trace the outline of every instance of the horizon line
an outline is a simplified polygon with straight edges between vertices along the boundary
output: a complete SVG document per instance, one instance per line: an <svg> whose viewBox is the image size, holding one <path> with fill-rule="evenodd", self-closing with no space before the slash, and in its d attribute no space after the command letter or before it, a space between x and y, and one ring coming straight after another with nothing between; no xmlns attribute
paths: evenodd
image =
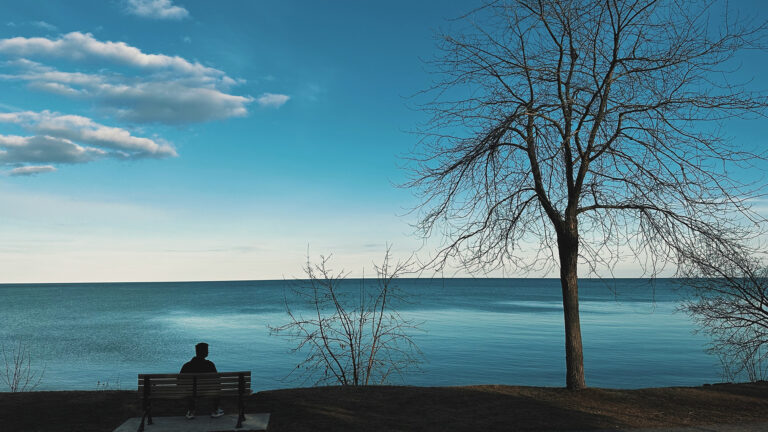
<svg viewBox="0 0 768 432"><path fill-rule="evenodd" d="M238 282L277 282L306 281L311 279L303 278L294 278L290 279L233 279L211 280L181 280L153 281L149 280L135 281L78 281L56 282L0 282L0 286L11 285L64 285L87 284L141 284L156 283L160 284L171 283L215 283ZM475 280L480 279L485 280L498 279L521 280L560 280L560 277L480 277L465 276L461 277L402 277L397 279L404 280L408 279L439 280L462 280L460 279ZM610 280L643 279L653 280L664 279L686 279L684 278L665 276L650 277L646 276L642 277L634 276L636 277L580 277L579 280ZM375 280L375 277L350 277L342 280L357 281L366 279Z"/></svg>

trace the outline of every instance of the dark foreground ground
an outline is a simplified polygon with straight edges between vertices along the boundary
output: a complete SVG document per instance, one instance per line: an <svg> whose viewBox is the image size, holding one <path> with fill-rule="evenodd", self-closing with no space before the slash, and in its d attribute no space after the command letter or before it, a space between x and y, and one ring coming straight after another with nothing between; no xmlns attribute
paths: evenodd
<svg viewBox="0 0 768 432"><path fill-rule="evenodd" d="M558 388L499 386L441 387L383 387L352 388L330 387L264 391L249 397L248 412L271 412L269 431L431 431L528 430L535 431L702 425L720 423L734 424L768 422L768 381L751 384L723 384L691 388L680 387L633 390L590 389L576 392ZM0 432L20 431L111 431L130 417L140 416L140 404L136 391L60 391L62 392L0 393ZM155 404L155 415L184 415L184 402L173 402ZM227 401L223 407L229 412L234 412L234 404Z"/></svg>

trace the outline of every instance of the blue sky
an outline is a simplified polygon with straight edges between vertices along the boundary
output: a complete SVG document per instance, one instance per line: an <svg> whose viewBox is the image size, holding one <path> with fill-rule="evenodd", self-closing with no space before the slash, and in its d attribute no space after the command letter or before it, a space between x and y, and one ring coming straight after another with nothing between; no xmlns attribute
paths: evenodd
<svg viewBox="0 0 768 432"><path fill-rule="evenodd" d="M298 276L308 247L312 255L333 253L338 267L358 273L381 255L388 241L397 255L406 256L420 245L403 213L415 203L410 192L392 186L404 180L400 157L413 147L415 138L409 134L422 115L407 107L407 98L430 81L419 58L432 55L434 31L467 9L468 2L423 2L141 1L34 1L5 6L0 29L0 136L28 138L3 167L0 179L0 255L2 282L140 280L265 279Z"/></svg>
<svg viewBox="0 0 768 432"><path fill-rule="evenodd" d="M8 152L0 169L0 282L128 281L266 279L299 276L308 246L311 255L334 253L336 265L358 274L381 256L388 242L396 256L406 257L422 244L410 228L414 218L405 213L417 203L409 191L392 186L405 181L402 158L418 140L410 133L425 116L409 107L409 96L429 85L430 78L421 59L435 54L434 32L476 5L476 1L255 1L161 0L55 1L29 0L5 6L0 24L0 147ZM617 274L632 274L629 265Z"/></svg>

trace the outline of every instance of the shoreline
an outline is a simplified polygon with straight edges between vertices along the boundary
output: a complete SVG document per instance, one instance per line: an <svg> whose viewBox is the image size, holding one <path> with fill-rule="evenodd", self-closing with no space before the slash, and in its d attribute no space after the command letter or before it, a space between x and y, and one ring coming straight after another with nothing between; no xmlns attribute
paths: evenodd
<svg viewBox="0 0 768 432"><path fill-rule="evenodd" d="M626 428L685 427L715 424L751 424L768 423L768 381L755 383L717 384L694 387L662 387L628 390L591 388L581 391L569 391L563 388L490 385L435 387L385 386L360 387L315 387L260 391L249 398L246 404L247 412L271 412L269 431L380 431L403 430L441 431L500 430L592 430ZM0 393L3 431L111 431L129 418L141 416L140 401L135 390L79 390L18 393ZM154 404L154 415L183 415L184 403L179 401L162 401ZM226 412L233 412L235 401L225 400L223 406Z"/></svg>

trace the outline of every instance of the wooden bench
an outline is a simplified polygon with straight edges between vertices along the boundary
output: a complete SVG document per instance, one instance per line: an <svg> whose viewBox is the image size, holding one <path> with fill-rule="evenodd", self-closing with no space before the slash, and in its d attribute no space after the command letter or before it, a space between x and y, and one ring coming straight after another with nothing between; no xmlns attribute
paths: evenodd
<svg viewBox="0 0 768 432"><path fill-rule="evenodd" d="M240 372L205 373L193 374L138 374L138 392L143 401L143 413L138 432L144 431L145 417L147 426L152 424L152 401L160 399L190 399L193 410L198 397L238 397L238 419L235 428L241 428L245 417L245 397L251 394L251 371L242 371Z"/></svg>

